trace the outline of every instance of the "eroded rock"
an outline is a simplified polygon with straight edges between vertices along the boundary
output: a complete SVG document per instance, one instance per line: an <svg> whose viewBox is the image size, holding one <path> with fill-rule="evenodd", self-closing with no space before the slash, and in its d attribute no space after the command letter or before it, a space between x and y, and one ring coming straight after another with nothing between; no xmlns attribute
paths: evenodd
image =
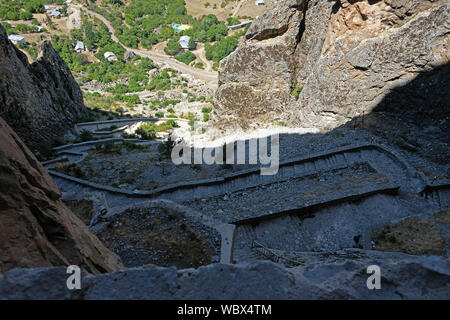
<svg viewBox="0 0 450 320"><path fill-rule="evenodd" d="M5 272L14 268L30 268L69 265L78 265L95 274L114 271L123 268L120 259L106 248L88 229L62 202L60 191L44 168L4 120L0 118L0 211L0 271Z"/></svg>
<svg viewBox="0 0 450 320"><path fill-rule="evenodd" d="M430 109L445 112L450 97L441 78L449 78L445 66L450 61L449 8L448 1L419 1L385 0L333 1L311 0L307 1L284 1L257 19L247 33L246 39L235 52L223 60L219 72L219 86L214 99L215 109L214 125L220 129L239 127L246 129L280 121L293 126L312 126L328 129L369 113L377 106L388 103L384 99L389 95L389 108L408 105L418 113L428 114ZM424 73L437 72L442 69L443 75L432 76L437 81L422 81L420 89L407 96L400 94L395 98L397 88L407 85Z"/></svg>
<svg viewBox="0 0 450 320"><path fill-rule="evenodd" d="M45 143L50 143L57 138L61 137L86 111L83 101L82 93L79 86L73 77L69 68L47 40L38 46L39 53L36 60L33 64L28 63L26 56L9 41L5 29L0 26L0 114L30 148L34 149Z"/></svg>

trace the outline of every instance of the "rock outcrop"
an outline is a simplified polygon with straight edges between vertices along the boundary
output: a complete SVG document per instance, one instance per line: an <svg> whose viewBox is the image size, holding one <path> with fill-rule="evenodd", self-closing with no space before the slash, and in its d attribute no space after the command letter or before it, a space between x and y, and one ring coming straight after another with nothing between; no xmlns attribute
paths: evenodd
<svg viewBox="0 0 450 320"><path fill-rule="evenodd" d="M243 299L247 300L280 299L448 299L450 294L450 264L443 257L415 257L402 254L382 253L352 249L335 254L305 253L304 257L307 265L289 269L271 262L233 265L215 264L193 269L177 270L173 268L162 268L150 265L102 275L92 276L86 273L82 274L81 289L69 291L65 285L67 278L66 269L61 267L30 269L16 269L0 276L0 299L189 299ZM367 286L368 275L367 268L372 265L379 265L381 275L381 290L369 290Z"/></svg>
<svg viewBox="0 0 450 320"><path fill-rule="evenodd" d="M449 1L411 0L340 0L336 1L314 0L286 0L275 3L273 8L257 19L248 31L246 37L237 50L223 61L219 70L219 88L215 97L215 126L222 129L233 127L250 128L261 124L283 121L292 126L315 126L321 128L332 128L353 118L365 115L381 104L386 104L385 97L390 94L389 108L395 108L397 103L425 114L429 113L431 108L448 113L448 102L450 98L448 87L449 74L447 65L450 59ZM392 96L398 88L428 72L441 72L429 81L421 81L419 90L407 95Z"/></svg>
<svg viewBox="0 0 450 320"><path fill-rule="evenodd" d="M25 55L9 41L4 28L0 26L0 114L31 149L38 148L41 144L50 143L55 139L62 136L86 110L80 88L73 77L69 68L53 48L50 42L46 41L40 44L38 56L34 63L29 64Z"/></svg>
<svg viewBox="0 0 450 320"><path fill-rule="evenodd" d="M27 268L72 265L78 265L95 274L114 271L124 268L119 258L105 247L89 230L62 202L60 191L43 167L7 123L0 116L0 253L0 272L5 272L11 269L20 267Z"/></svg>

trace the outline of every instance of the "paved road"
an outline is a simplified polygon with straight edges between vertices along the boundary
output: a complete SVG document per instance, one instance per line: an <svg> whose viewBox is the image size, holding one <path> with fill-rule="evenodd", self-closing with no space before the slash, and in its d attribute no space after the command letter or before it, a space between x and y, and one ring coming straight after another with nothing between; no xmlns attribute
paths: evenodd
<svg viewBox="0 0 450 320"><path fill-rule="evenodd" d="M189 74L195 78L206 81L216 83L218 79L218 73L202 70L195 68L189 66L183 63L179 62L173 58L166 55L149 50L139 49L135 49L124 46L126 45L120 44L125 48L130 51L134 52L134 53L143 57L147 57L151 59L157 63L170 65L170 67L183 73ZM110 22L103 16L84 7L82 7L84 11L100 20L106 25L110 32L112 40L116 42L121 43L115 34L115 31ZM74 6L81 7L78 4Z"/></svg>

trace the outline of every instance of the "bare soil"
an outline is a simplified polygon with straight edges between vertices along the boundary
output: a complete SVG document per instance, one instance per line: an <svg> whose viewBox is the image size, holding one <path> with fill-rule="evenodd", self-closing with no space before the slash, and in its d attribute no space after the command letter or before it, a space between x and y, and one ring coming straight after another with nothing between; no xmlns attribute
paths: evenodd
<svg viewBox="0 0 450 320"><path fill-rule="evenodd" d="M153 264L161 266L175 266L179 268L196 268L202 265L207 265L217 260L217 256L220 251L220 236L204 226L187 219L180 212L172 212L164 208L150 208L143 211L135 210L126 211L109 224L98 236L106 246L120 256L127 267L134 267L147 264Z"/></svg>
<svg viewBox="0 0 450 320"><path fill-rule="evenodd" d="M372 238L376 245L376 250L401 252L414 255L432 254L445 255L445 242L441 235L442 231L435 223L419 219L414 217L402 221L396 224L375 230L372 235Z"/></svg>

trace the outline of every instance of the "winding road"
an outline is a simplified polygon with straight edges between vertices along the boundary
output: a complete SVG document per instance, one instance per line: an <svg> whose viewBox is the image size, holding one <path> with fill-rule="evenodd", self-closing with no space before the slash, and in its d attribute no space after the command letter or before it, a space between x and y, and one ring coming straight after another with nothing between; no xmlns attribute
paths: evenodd
<svg viewBox="0 0 450 320"><path fill-rule="evenodd" d="M182 73L188 74L197 79L203 80L208 82L212 82L216 83L218 80L218 73L209 71L202 70L195 68L189 66L176 60L175 59L164 54L162 54L149 50L129 48L121 43L115 34L115 31L111 24L105 17L100 14L90 10L80 5L72 5L84 10L87 13L97 18L105 24L110 32L111 38L114 41L121 44L125 49L134 53L142 57L146 57L151 59L155 62L161 64L166 64L172 68Z"/></svg>

